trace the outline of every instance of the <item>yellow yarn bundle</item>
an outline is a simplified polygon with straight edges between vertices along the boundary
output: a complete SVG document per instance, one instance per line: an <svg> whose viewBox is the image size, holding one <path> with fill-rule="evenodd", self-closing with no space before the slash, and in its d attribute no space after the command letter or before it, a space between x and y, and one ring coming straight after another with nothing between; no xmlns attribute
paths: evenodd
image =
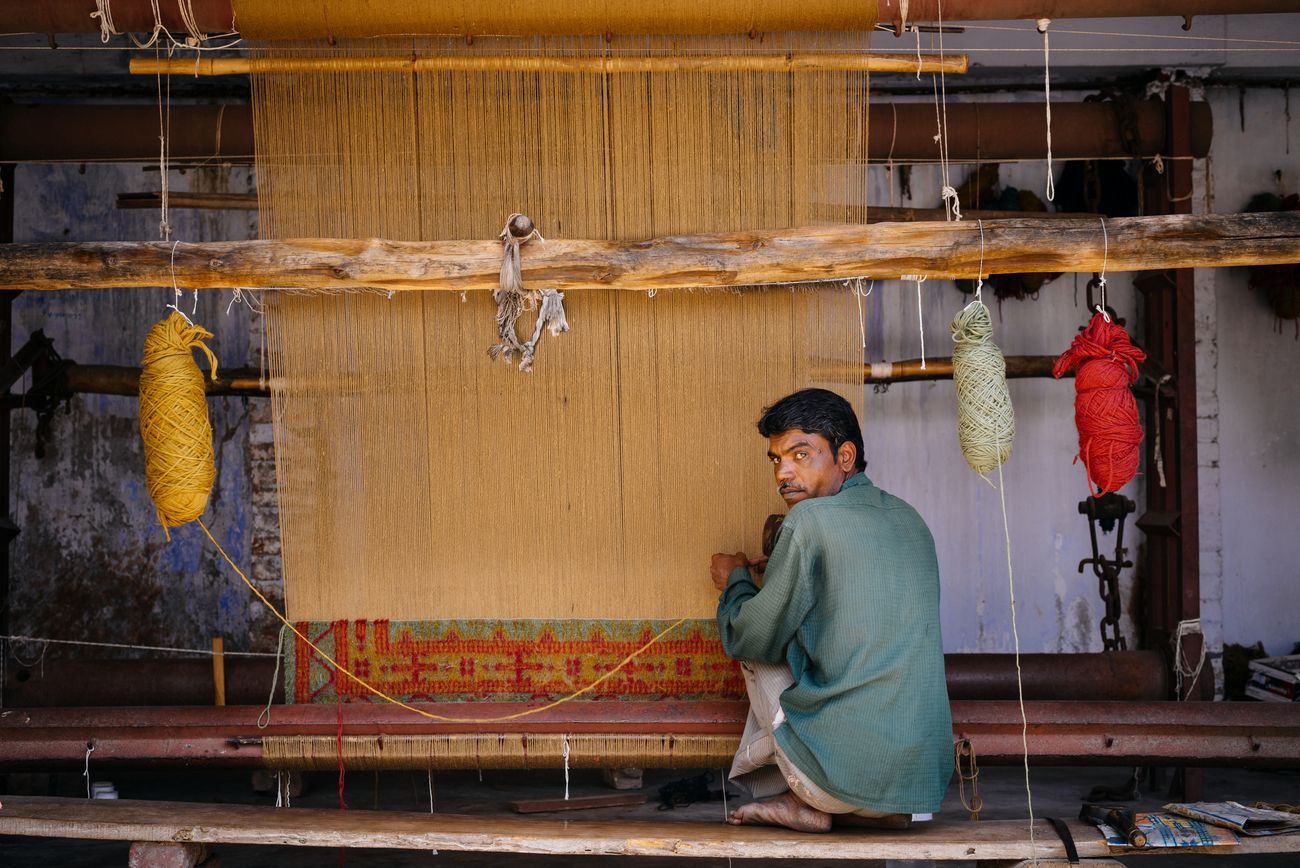
<svg viewBox="0 0 1300 868"><path fill-rule="evenodd" d="M213 338L212 333L191 323L176 310L166 319L156 324L146 337L139 391L140 427L144 445L147 487L164 529L184 525L202 516L215 478L214 453L203 376L191 353L197 346L208 358L212 378L216 377L218 360L202 340Z"/></svg>
<svg viewBox="0 0 1300 868"><path fill-rule="evenodd" d="M1015 419L1005 375L1005 360L1001 351L992 341L992 326L988 308L979 300L966 306L954 319L950 327L953 334L953 372L958 404L958 434L960 446L969 466L980 474L996 469L1010 457L1015 430Z"/></svg>

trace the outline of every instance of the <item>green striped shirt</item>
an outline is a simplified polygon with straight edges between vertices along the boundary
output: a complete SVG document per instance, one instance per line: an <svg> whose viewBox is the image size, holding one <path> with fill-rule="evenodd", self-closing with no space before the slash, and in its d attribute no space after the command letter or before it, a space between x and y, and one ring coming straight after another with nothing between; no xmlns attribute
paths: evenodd
<svg viewBox="0 0 1300 868"><path fill-rule="evenodd" d="M873 485L863 473L848 477L839 494L797 502L786 517L759 590L745 567L732 571L719 602L717 617L723 645L732 658L790 664L795 683L780 696L786 720L774 733L781 748L797 767L829 794L858 807L884 812L921 813L938 811L953 768L953 734L945 680L939 613L939 576L933 539L923 519L910 505Z"/></svg>

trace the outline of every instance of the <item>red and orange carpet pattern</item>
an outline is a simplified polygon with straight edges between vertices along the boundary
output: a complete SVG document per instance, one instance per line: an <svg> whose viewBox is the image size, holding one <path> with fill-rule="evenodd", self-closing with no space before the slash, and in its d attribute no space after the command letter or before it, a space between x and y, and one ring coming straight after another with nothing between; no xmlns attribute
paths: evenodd
<svg viewBox="0 0 1300 868"><path fill-rule="evenodd" d="M297 622L296 627L355 676L403 702L551 700L566 696L600 678L673 622L653 620L629 621L470 620L436 621L347 620L330 622ZM687 620L621 669L618 673L581 698L595 700L712 700L744 697L744 684L738 666L723 651L714 620ZM331 666L304 643L298 640L286 658L286 701L296 703L381 701L350 679L336 678Z"/></svg>

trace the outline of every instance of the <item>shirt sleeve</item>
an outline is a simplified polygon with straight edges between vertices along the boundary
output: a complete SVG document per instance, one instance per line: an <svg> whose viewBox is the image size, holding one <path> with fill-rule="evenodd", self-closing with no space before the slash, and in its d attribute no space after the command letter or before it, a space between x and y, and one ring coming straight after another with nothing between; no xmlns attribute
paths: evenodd
<svg viewBox="0 0 1300 868"><path fill-rule="evenodd" d="M811 609L813 587L819 566L814 546L810 545L800 526L787 519L767 566L761 591L754 582L747 568L741 567L732 572L719 601L717 617L722 644L728 655L736 659L779 663L785 660L785 649Z"/></svg>

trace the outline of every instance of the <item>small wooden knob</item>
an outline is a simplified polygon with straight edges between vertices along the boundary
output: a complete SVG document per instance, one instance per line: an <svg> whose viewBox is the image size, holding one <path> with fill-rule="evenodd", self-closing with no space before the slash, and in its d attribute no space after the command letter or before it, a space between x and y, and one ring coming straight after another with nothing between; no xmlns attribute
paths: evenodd
<svg viewBox="0 0 1300 868"><path fill-rule="evenodd" d="M527 237L533 233L535 229L533 222L527 215L519 214L512 219L509 225L510 234L515 237L522 239Z"/></svg>

